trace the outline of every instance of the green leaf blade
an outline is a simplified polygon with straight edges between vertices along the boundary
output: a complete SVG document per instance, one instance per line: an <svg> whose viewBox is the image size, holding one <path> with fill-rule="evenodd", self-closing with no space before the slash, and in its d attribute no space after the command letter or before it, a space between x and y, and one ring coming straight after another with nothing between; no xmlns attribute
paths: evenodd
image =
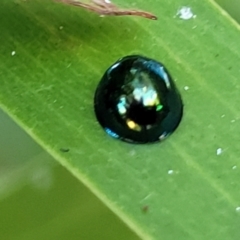
<svg viewBox="0 0 240 240"><path fill-rule="evenodd" d="M176 15L177 11L184 3L172 1L139 3L139 8L155 12L159 17L159 21L149 21L139 18L126 17L100 18L96 15L82 10L46 1L24 2L14 3L10 1L3 1L1 9L4 19L0 24L3 43L0 49L1 60L0 67L0 106L20 124L30 135L86 185L144 239L210 239L214 240L239 239L240 233L239 227L240 215L236 209L240 205L239 180L239 170L232 167L239 165L239 117L240 107L238 103L239 95L239 69L238 64L240 56L239 28L225 16L209 1L191 1L192 12L198 17L188 20L179 19ZM119 58L131 54L141 54L163 62L171 73L182 95L184 103L184 117L177 131L163 143L150 145L130 145L113 139L106 135L95 119L93 108L93 97L96 86L106 68ZM69 148L69 153L60 152L60 148ZM217 148L223 148L222 154L217 155ZM17 52L12 57L12 51Z"/></svg>

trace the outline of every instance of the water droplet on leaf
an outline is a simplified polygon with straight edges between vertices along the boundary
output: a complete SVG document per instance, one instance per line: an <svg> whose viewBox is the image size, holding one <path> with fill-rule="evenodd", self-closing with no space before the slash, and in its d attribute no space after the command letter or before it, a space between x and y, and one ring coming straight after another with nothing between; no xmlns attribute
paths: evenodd
<svg viewBox="0 0 240 240"><path fill-rule="evenodd" d="M160 141L164 139L176 129L180 122L182 117L183 109L182 101L179 93L170 75L164 66L160 62L144 57L135 55L122 58L112 65L104 74L97 88L94 101L96 117L101 125L110 136L129 142L138 143L144 143Z"/></svg>

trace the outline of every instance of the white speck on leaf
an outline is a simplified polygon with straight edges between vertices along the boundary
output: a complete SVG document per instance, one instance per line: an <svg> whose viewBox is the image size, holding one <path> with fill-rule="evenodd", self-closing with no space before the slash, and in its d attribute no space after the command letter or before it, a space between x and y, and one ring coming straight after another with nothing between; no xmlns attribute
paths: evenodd
<svg viewBox="0 0 240 240"><path fill-rule="evenodd" d="M231 120L231 123L235 123L236 120L232 119L234 120Z"/></svg>
<svg viewBox="0 0 240 240"><path fill-rule="evenodd" d="M238 167L236 165L231 168L234 170Z"/></svg>
<svg viewBox="0 0 240 240"><path fill-rule="evenodd" d="M216 152L217 155L221 155L223 151L222 148L218 148Z"/></svg>
<svg viewBox="0 0 240 240"><path fill-rule="evenodd" d="M63 26L61 26L60 25L59 30L62 30L63 28Z"/></svg>
<svg viewBox="0 0 240 240"><path fill-rule="evenodd" d="M44 91L51 91L53 87L53 85L45 86L43 83L43 86L42 84L40 88L36 90L36 94L37 93Z"/></svg>
<svg viewBox="0 0 240 240"><path fill-rule="evenodd" d="M236 206L236 211L239 212L240 212L240 206L238 206L237 208Z"/></svg>
<svg viewBox="0 0 240 240"><path fill-rule="evenodd" d="M175 172L173 170L169 170L168 173L170 175L171 175Z"/></svg>
<svg viewBox="0 0 240 240"><path fill-rule="evenodd" d="M17 53L14 51L12 51L11 54L13 56Z"/></svg>
<svg viewBox="0 0 240 240"><path fill-rule="evenodd" d="M180 19L187 20L194 18L196 18L196 15L194 15L190 7L183 6L183 7L178 10L176 16L178 16Z"/></svg>
<svg viewBox="0 0 240 240"><path fill-rule="evenodd" d="M152 193L149 194L140 201L144 201L148 199L152 196Z"/></svg>
<svg viewBox="0 0 240 240"><path fill-rule="evenodd" d="M135 156L136 155L136 151L134 150L132 150L129 152L130 156Z"/></svg>
<svg viewBox="0 0 240 240"><path fill-rule="evenodd" d="M186 86L185 85L184 90L188 91L186 90L189 90L189 86Z"/></svg>

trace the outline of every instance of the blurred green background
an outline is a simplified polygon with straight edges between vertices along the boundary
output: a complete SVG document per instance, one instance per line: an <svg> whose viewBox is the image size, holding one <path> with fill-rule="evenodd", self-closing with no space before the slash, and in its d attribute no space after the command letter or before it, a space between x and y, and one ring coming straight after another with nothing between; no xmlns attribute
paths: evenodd
<svg viewBox="0 0 240 240"><path fill-rule="evenodd" d="M139 239L129 229L84 186L45 152L19 127L5 114L0 109L0 133L1 131L0 143L0 240L52 240L81 239L86 240L107 239L115 239L119 240L128 239Z"/></svg>
<svg viewBox="0 0 240 240"><path fill-rule="evenodd" d="M132 240L139 238L132 232L90 192L77 180L62 167L43 150L29 137L7 116L0 109L0 207L0 240L26 240L31 239L38 240L54 240L77 239L90 240L102 239L106 240L110 239L119 240L127 239ZM235 19L240 23L240 0L218 0L217 2Z"/></svg>

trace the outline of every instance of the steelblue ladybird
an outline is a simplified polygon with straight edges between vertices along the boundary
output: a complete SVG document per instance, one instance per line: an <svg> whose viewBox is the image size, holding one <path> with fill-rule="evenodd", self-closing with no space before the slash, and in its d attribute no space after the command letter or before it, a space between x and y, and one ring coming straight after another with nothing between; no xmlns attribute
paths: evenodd
<svg viewBox="0 0 240 240"><path fill-rule="evenodd" d="M113 137L127 142L136 143L149 143L163 140L168 136L176 129L180 122L183 114L183 106L181 97L169 73L163 64L152 59L142 56L134 55L124 57L113 64L104 74L95 92L94 104L96 116L99 122L108 134Z"/></svg>

